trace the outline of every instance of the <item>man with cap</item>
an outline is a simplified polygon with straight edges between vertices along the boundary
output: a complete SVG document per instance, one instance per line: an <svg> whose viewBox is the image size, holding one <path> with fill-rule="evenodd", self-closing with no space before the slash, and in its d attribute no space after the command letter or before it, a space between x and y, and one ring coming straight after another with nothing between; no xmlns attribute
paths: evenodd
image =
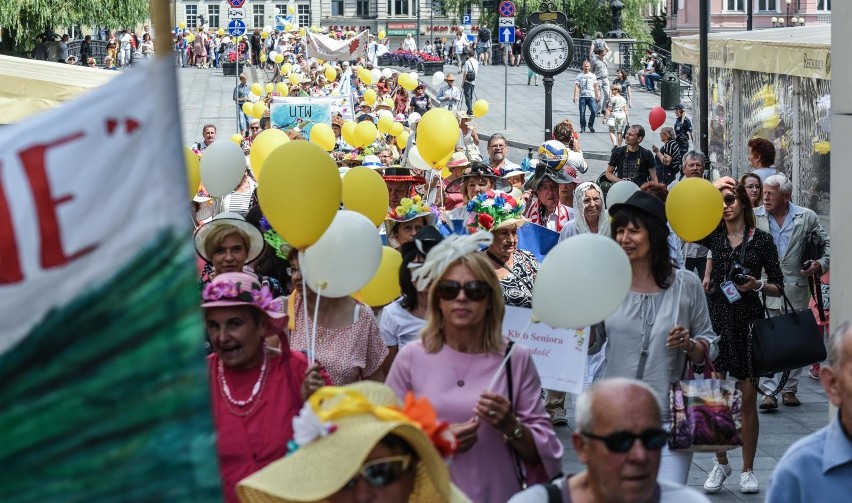
<svg viewBox="0 0 852 503"><path fill-rule="evenodd" d="M437 98L441 105L449 110L455 110L459 105L461 97L461 93L460 89L454 86L455 81L456 79L454 75L450 74L445 77L446 85L441 87L439 90Z"/></svg>
<svg viewBox="0 0 852 503"><path fill-rule="evenodd" d="M377 59L378 45L373 34L369 34L366 54L367 54L367 61L374 66L378 65L377 64Z"/></svg>

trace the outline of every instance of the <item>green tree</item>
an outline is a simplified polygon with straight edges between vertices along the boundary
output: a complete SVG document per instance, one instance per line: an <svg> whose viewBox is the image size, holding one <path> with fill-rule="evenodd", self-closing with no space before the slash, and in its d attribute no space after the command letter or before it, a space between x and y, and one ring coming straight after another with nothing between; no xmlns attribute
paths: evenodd
<svg viewBox="0 0 852 503"><path fill-rule="evenodd" d="M32 47L35 36L49 29L79 25L104 26L114 29L126 27L134 27L149 18L150 0L6 0L0 3L0 25L4 30L4 41L9 38L18 50L27 50Z"/></svg>

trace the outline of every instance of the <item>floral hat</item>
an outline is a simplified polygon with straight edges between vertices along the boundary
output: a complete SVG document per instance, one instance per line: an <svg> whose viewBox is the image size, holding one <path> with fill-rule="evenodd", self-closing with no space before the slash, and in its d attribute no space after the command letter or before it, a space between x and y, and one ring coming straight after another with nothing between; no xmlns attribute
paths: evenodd
<svg viewBox="0 0 852 503"><path fill-rule="evenodd" d="M386 220L393 223L400 223L409 221L422 216L432 217L432 221L434 221L434 215L430 207L418 194L410 198L401 198L400 205L388 212Z"/></svg>
<svg viewBox="0 0 852 503"><path fill-rule="evenodd" d="M284 305L280 300L273 297L269 286L261 283L260 279L253 273L239 272L217 274L212 281L205 286L202 292L202 308L230 307L244 305L251 306L266 314L269 319L265 336L278 335L287 323L287 316L283 311Z"/></svg>
<svg viewBox="0 0 852 503"><path fill-rule="evenodd" d="M299 415L293 419L294 439L290 442L288 454L238 483L237 492L242 502L251 503L324 501L345 487L359 472L368 455L387 435L392 434L404 440L413 450L416 458L415 481L411 501L442 503L470 502L450 481L448 469L443 459L451 457L457 449L458 444L447 423L439 421L430 403L424 398L416 398L409 392L404 403L384 384L365 381L343 387L324 387L314 393L304 405Z"/></svg>
<svg viewBox="0 0 852 503"><path fill-rule="evenodd" d="M523 217L524 209L524 202L518 202L511 194L489 190L484 193L479 194L470 200L467 205L468 217L466 224L470 233L474 233L479 230L483 230L491 232L504 228L518 228L526 223Z"/></svg>

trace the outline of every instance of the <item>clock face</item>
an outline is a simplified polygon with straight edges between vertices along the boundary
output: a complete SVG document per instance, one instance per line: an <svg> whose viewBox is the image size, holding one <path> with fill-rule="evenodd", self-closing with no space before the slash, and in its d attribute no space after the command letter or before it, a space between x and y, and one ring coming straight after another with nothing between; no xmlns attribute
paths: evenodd
<svg viewBox="0 0 852 503"><path fill-rule="evenodd" d="M538 26L530 32L525 43L528 53L527 62L531 64L538 73L547 74L556 74L565 70L573 56L573 45L564 29L554 26Z"/></svg>

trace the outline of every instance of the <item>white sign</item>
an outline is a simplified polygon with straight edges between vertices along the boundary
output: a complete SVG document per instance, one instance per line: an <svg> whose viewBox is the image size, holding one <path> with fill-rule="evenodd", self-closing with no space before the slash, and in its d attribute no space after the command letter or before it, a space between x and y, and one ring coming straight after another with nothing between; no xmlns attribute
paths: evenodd
<svg viewBox="0 0 852 503"><path fill-rule="evenodd" d="M228 19L244 19L246 14L246 8L228 8Z"/></svg>
<svg viewBox="0 0 852 503"><path fill-rule="evenodd" d="M506 306L503 322L503 333L517 343L529 349L539 375L543 388L568 392L577 394L582 392L588 348L588 337L591 331L588 327L576 329L556 329L542 323L527 325L532 315L532 309Z"/></svg>
<svg viewBox="0 0 852 503"><path fill-rule="evenodd" d="M503 27L509 27L514 28L515 24L515 17L500 17L502 18L498 18L498 27L502 28Z"/></svg>

